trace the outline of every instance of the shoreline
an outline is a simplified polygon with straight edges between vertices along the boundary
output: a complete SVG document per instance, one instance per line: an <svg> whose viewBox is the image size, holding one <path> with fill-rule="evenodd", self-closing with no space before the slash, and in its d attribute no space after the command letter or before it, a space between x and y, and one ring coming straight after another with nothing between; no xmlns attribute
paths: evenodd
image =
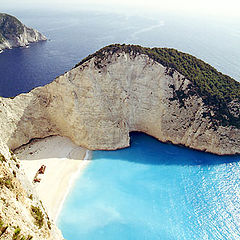
<svg viewBox="0 0 240 240"><path fill-rule="evenodd" d="M58 209L54 219L53 219L55 223L57 223L65 202L67 198L74 186L77 180L81 175L82 173L80 172L84 171L84 170L90 162L91 160L89 159L90 151L91 150L86 150L86 152L83 160L81 160L81 164L79 165L78 169L72 176L69 180L68 185L68 187L65 193L65 194L61 200L61 202L58 207L57 209Z"/></svg>
<svg viewBox="0 0 240 240"><path fill-rule="evenodd" d="M47 211L50 218L56 223L64 205L65 201L76 181L90 162L91 151L76 145L69 139L65 137L56 136L52 136L43 139L39 139L21 147L15 151L16 156L17 156L24 171L28 179L37 193L39 198L43 203ZM37 178L41 181L33 183L33 179L36 178L36 174L43 164L47 168L43 174L38 174Z"/></svg>

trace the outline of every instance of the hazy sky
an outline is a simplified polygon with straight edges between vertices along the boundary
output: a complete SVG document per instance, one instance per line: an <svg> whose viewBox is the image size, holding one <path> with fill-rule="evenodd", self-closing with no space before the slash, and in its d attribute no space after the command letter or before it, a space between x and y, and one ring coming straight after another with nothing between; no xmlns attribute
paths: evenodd
<svg viewBox="0 0 240 240"><path fill-rule="evenodd" d="M173 11L190 13L198 13L215 15L230 16L240 16L240 0L86 0L31 0L9 0L1 2L1 9L5 10L9 9L13 11L14 10L32 8L37 8L73 9L90 8L94 10L94 8L98 10L117 11L129 10L134 12L139 10L140 11L146 10L147 12L154 11Z"/></svg>

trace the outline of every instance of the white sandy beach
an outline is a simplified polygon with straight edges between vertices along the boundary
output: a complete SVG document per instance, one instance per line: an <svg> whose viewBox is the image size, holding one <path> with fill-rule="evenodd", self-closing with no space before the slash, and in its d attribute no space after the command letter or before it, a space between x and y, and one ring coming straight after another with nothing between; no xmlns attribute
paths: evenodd
<svg viewBox="0 0 240 240"><path fill-rule="evenodd" d="M65 137L53 136L40 140L36 140L20 148L15 152L17 156L21 161L21 164L29 180L33 185L35 189L47 210L50 218L56 221L59 214L62 208L63 203L73 184L76 179L87 165L90 162L89 157L89 151L74 144L72 141ZM37 176L41 179L40 183L33 183L33 180L38 170L43 165L47 166L44 174L40 174Z"/></svg>

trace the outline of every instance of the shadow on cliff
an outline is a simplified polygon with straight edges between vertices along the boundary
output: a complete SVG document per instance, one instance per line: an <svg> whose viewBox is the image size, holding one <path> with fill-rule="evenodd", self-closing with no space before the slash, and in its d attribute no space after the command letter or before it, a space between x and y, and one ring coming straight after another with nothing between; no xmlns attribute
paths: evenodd
<svg viewBox="0 0 240 240"><path fill-rule="evenodd" d="M101 158L118 159L127 161L145 164L158 165L177 165L202 166L226 164L232 163L240 161L240 155L230 156L218 156L213 154L207 153L202 152L171 144L163 143L152 137L143 133L133 132L130 134L131 140L131 147L114 151L95 151L93 154L95 160L100 160ZM37 119L34 126L42 125L40 126L45 126L44 133L40 131L34 134L34 133L22 142L15 143L14 145L18 145L15 148L28 143L32 141L36 138L43 138L51 136L58 135L56 131L54 126L49 123L46 118L43 117L42 119ZM27 118L32 115L33 109L38 109L31 106L37 103L34 101L30 101L21 118L20 118L16 129L13 133L8 143L10 148L12 148L11 140L13 143L15 139L22 139L20 134L25 134L21 131L25 122ZM59 158L59 154L52 152L48 158ZM48 104L45 99L41 99L43 105ZM32 158L32 160L38 160L38 158ZM46 121L44 125L42 121ZM77 159L74 156L73 159ZM68 156L70 159L72 158Z"/></svg>
<svg viewBox="0 0 240 240"><path fill-rule="evenodd" d="M35 139L41 139L49 136L58 135L55 124L50 121L47 114L46 110L50 103L50 98L47 93L42 93L39 88L36 88L31 91L31 93L18 95L12 99L9 99L8 106L11 109L13 109L13 116L21 114L21 117L14 118L9 120L15 122L13 131L9 135L7 142L8 147L13 150L17 149L21 146L29 143ZM17 111L15 106L19 106L23 108L23 111ZM15 110L17 113L16 115Z"/></svg>
<svg viewBox="0 0 240 240"><path fill-rule="evenodd" d="M240 155L226 156L220 156L191 149L184 147L171 144L163 143L152 137L143 133L133 132L130 134L131 140L131 147L115 151L96 151L94 154L94 159L99 160L102 158L109 158L115 160L119 159L127 161L145 164L158 165L180 165L201 166L228 164L240 161Z"/></svg>

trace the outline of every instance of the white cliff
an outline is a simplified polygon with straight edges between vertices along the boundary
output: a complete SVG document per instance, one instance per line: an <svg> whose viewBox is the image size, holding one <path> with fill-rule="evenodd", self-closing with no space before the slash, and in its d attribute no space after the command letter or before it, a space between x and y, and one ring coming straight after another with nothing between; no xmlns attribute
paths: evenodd
<svg viewBox="0 0 240 240"><path fill-rule="evenodd" d="M84 63L61 76L46 86L37 88L26 94L22 94L12 99L0 99L0 121L2 141L9 147L14 149L28 142L34 138L41 138L52 135L59 135L68 137L78 145L91 149L103 149L112 150L129 146L129 131L140 131L155 137L161 141L183 145L195 149L223 155L240 153L240 129L234 126L215 126L209 116L212 110L205 104L200 96L194 93L194 84L176 71L172 74L168 74L168 69L144 54L135 54L120 52L111 54L107 54L101 61L101 67L97 66L98 58L94 57ZM187 97L183 100L177 98L176 93L180 89Z"/></svg>
<svg viewBox="0 0 240 240"><path fill-rule="evenodd" d="M0 51L5 49L9 49L17 47L22 47L27 46L31 43L41 41L47 40L47 38L42 34L36 30L32 28L30 28L21 23L19 20L12 16L5 14L0 13Z"/></svg>

